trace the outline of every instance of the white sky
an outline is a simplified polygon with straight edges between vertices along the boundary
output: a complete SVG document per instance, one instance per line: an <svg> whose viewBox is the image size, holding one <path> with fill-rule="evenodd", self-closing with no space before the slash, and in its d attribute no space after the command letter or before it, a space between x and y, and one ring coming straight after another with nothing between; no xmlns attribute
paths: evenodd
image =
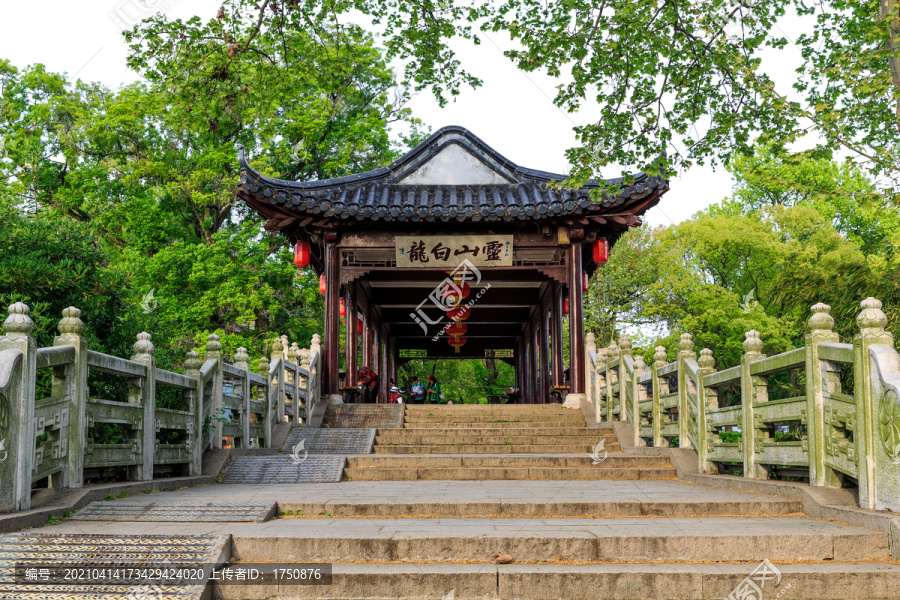
<svg viewBox="0 0 900 600"><path fill-rule="evenodd" d="M491 34L480 47L461 43L457 49L464 66L483 79L484 85L476 90L467 89L444 109L440 109L429 93L419 94L410 105L414 113L435 130L446 125L460 125L469 129L502 154L519 165L540 170L563 173L569 170L564 151L576 144L572 125L591 122L590 106L572 115L563 112L552 103L556 82L550 78L520 71L511 64L493 42L501 43L501 34ZM113 88L138 79L125 65L127 47L112 16L123 19L145 16L149 12L163 11L168 17L187 19L196 14L205 20L214 16L222 0L141 0L90 0L79 2L68 0L34 0L27 2L0 0L6 25L4 35L0 37L0 56L20 68L32 63L43 63L50 71L63 72L86 81L99 81ZM732 177L722 168L714 170L708 167L693 167L670 182L671 191L645 217L652 225L667 225L684 219L729 195ZM782 93L793 79L799 53L790 48L767 61ZM783 23L789 37L797 34ZM605 176L618 176L616 171Z"/></svg>

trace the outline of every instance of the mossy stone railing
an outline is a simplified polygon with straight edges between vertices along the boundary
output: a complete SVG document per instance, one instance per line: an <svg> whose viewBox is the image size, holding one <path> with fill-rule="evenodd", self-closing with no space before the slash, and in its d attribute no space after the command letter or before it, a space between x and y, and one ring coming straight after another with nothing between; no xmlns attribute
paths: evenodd
<svg viewBox="0 0 900 600"><path fill-rule="evenodd" d="M315 334L310 349L288 348L286 336L273 341L271 355L259 358L257 372L251 371L247 350L239 347L233 365L225 361L218 335L209 335L205 350L205 362L195 350L187 353L182 374L157 367L150 333L139 332L129 360L88 349L80 310L71 306L64 310L52 348L36 348L29 306L19 302L10 306L0 339L0 512L28 509L33 484L44 480L51 488L77 488L83 485L85 473L116 467L129 480L152 481L155 471L165 468L182 476L200 475L204 450L221 447L223 437L234 438L235 447L272 446L274 425L287 419L299 423L321 398L320 337ZM124 379L128 398L122 401L91 397L88 380L92 371ZM156 404L163 387L173 389L181 396L180 406L171 409ZM89 433L103 426L116 428L117 436L99 443ZM50 372L50 396L37 398L38 378Z"/></svg>
<svg viewBox="0 0 900 600"><path fill-rule="evenodd" d="M768 357L763 353L764 343L758 331L746 331L740 364L721 371L715 370L715 360L710 349L702 349L698 359L691 334L682 334L677 358L670 362L664 347L655 348L652 367L647 368L642 357L632 358L631 343L625 336L608 348L598 350L592 333L586 337L586 380L589 400L594 404L598 421L624 420L632 425L634 446L693 448L696 452L701 473L738 473L747 478L765 479L777 476L808 478L810 485L836 487L849 483L858 485L861 507L900 511L900 355L895 350L891 334L885 330L887 320L879 300L867 297L856 320L860 330L851 343L839 343L829 305L818 303L811 308L805 347Z"/></svg>

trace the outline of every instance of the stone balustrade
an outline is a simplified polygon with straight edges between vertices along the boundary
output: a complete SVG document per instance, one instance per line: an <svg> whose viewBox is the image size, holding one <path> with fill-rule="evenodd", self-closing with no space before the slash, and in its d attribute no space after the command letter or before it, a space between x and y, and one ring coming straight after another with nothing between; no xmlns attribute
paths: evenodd
<svg viewBox="0 0 900 600"><path fill-rule="evenodd" d="M763 352L765 344L758 331L746 331L741 364L717 372L713 352L702 348L698 359L691 334L682 334L676 359L670 361L663 346L655 348L653 365L647 368L642 357L633 358L630 340L625 335L605 349L598 350L592 333L586 337L586 395L594 406L597 420L629 422L634 446L694 448L700 472L706 473L731 473L754 479L781 477L808 480L812 486L858 485L860 507L900 511L900 355L895 350L891 334L885 330L887 320L878 300L867 297L856 320L860 330L851 343L840 343L828 305L820 303L811 308L805 347L767 357Z"/></svg>
<svg viewBox="0 0 900 600"><path fill-rule="evenodd" d="M10 306L0 341L0 512L29 509L32 484L45 481L52 488L81 488L87 474L115 468L129 480L150 481L159 469L185 476L200 475L204 450L221 447L223 437L234 438L235 447L272 447L275 424L288 420L299 423L321 398L321 341L315 334L310 349L288 348L286 336L273 340L270 357L260 357L256 373L250 370L250 358L245 348L238 348L232 365L225 360L218 335L209 335L202 362L198 351L187 352L183 374L157 368L151 334L139 332L129 360L88 349L80 310L72 306L64 310L52 348L36 348L29 306L19 302ZM89 387L90 373L102 373L125 380L128 398L116 400L92 397ZM158 406L158 394L165 388L174 389L181 399L180 408ZM118 434L114 441L93 439L98 427L115 427ZM50 391L47 397L37 398L37 382L47 371L50 375Z"/></svg>

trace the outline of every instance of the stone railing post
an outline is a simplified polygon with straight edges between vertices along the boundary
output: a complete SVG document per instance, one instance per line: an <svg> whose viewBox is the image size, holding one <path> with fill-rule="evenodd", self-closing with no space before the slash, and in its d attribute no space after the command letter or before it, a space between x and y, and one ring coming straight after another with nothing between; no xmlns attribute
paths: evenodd
<svg viewBox="0 0 900 600"><path fill-rule="evenodd" d="M193 426L194 430L191 448L190 447L192 460L190 468L192 476L198 476L202 471L202 464L203 444L205 439L203 405L205 388L200 369L202 364L196 351L188 351L184 363L185 375L194 378L197 382L197 388L191 392L191 408L194 413L194 421Z"/></svg>
<svg viewBox="0 0 900 600"><path fill-rule="evenodd" d="M214 436L212 448L222 449L223 435L223 424L221 420L223 413L223 387L224 377L223 368L224 360L219 336L215 334L210 334L207 339L205 360L217 360L216 373L212 382L212 396L211 401L212 403L210 415L214 426Z"/></svg>
<svg viewBox="0 0 900 600"><path fill-rule="evenodd" d="M715 372L715 361L711 349L703 348L698 361L698 372L699 386L697 392L698 407L697 424L698 448L697 448L699 468L702 473L715 472L708 460L711 433L708 423L707 414L710 409L717 408L717 396L715 391L708 388L704 385L704 377Z"/></svg>
<svg viewBox="0 0 900 600"><path fill-rule="evenodd" d="M620 408L619 421L629 421L629 408L628 395L631 390L632 381L627 370L625 356L632 357L632 348L630 340L626 335L622 334L619 339L619 355L620 359L618 369Z"/></svg>
<svg viewBox="0 0 900 600"><path fill-rule="evenodd" d="M83 334L85 326L80 318L81 312L78 308L68 307L62 311L63 316L58 325L59 335L54 338L53 346L74 346L75 357L66 382L67 389L62 393L70 398L67 434L67 464L62 486L72 488L81 488L83 484L84 449L86 445L86 411L88 391L88 365L87 361L88 347Z"/></svg>
<svg viewBox="0 0 900 600"><path fill-rule="evenodd" d="M810 332L806 335L805 346L806 355L805 362L807 407L806 409L807 441L809 464L810 485L840 487L841 483L837 475L825 463L826 433L824 403L824 392L833 390L827 389L833 374L840 375L840 365L820 360L818 344L839 342L839 335L833 331L834 321L830 314L830 306L819 302L811 307L812 315L808 321Z"/></svg>
<svg viewBox="0 0 900 600"><path fill-rule="evenodd" d="M155 359L153 355L154 347L149 333L142 332L137 335L137 340L133 346L133 355L130 360L143 364L147 369L147 374L145 378L138 382L140 386L140 402L143 410L141 455L142 461L139 473L136 474L136 478L145 481L152 481L156 446L157 423L155 417L156 400L155 393Z"/></svg>
<svg viewBox="0 0 900 600"><path fill-rule="evenodd" d="M747 332L743 344L744 353L741 360L742 429L742 440L744 459L744 476L753 479L768 479L768 470L763 466L757 464L756 431L754 404L758 399L760 384L765 391L765 386L760 377L751 375L750 370L751 363L766 357L762 352L764 345L759 332L752 330Z"/></svg>
<svg viewBox="0 0 900 600"><path fill-rule="evenodd" d="M249 356L246 348L240 347L236 349L234 366L244 371L243 377L241 381L240 395L242 399L241 404L242 444L243 448L250 448L250 388L251 388L249 376L250 371L249 362Z"/></svg>
<svg viewBox="0 0 900 600"><path fill-rule="evenodd" d="M634 370L632 388L633 409L630 417L633 423L634 435L633 446L645 446L646 444L640 434L641 422L641 412L640 405L641 401L647 399L647 390L645 385L640 384L638 380L640 375L648 372L648 368L642 355L638 354L634 359Z"/></svg>
<svg viewBox="0 0 900 600"><path fill-rule="evenodd" d="M31 336L34 326L30 316L30 308L22 302L9 305L8 316L3 324L5 335L0 337L0 381L9 379L6 399L0 397L0 475L0 510L26 510L30 508L31 482L35 445L33 430L37 358L36 342Z"/></svg>
<svg viewBox="0 0 900 600"><path fill-rule="evenodd" d="M272 417L272 384L269 361L265 356L259 360L257 370L258 374L266 380L265 386L258 386L256 398L259 401L264 403L265 408L263 425L265 434L265 445L260 444L260 447L272 447L272 430L275 424ZM282 358L280 350L277 355L273 352L273 357ZM278 340L279 345L281 340Z"/></svg>
<svg viewBox="0 0 900 600"><path fill-rule="evenodd" d="M873 346L880 345L893 347L893 335L885 330L888 320L882 309L882 302L870 296L860 303L862 310L856 318L860 331L853 339L854 355L854 380L856 407L856 424L855 437L858 460L858 479L859 503L862 508L875 509L877 504L876 485L876 450L880 440L878 426L879 417L876 405L884 403L884 398L875 398L873 392L873 372L869 349ZM893 415L882 409L882 416L889 425L899 415ZM896 394L891 391L885 391L886 396L895 396L887 405L897 404Z"/></svg>
<svg viewBox="0 0 900 600"><path fill-rule="evenodd" d="M607 358L604 369L606 382L607 404L607 421L612 421L615 407L615 398L613 394L612 387L618 380L618 370L611 369L610 364L618 358L619 349L615 342L613 340L607 348ZM619 394L621 398L621 388Z"/></svg>
<svg viewBox="0 0 900 600"><path fill-rule="evenodd" d="M653 355L654 361L652 367L652 382L653 404L652 418L653 440L653 447L659 447L668 446L668 442L661 436L662 420L661 396L669 393L669 386L658 374L658 370L668 364L668 360L665 347L661 346L657 346Z"/></svg>
<svg viewBox="0 0 900 600"><path fill-rule="evenodd" d="M305 402L305 407L308 415L310 404L310 399L308 393L308 384L310 377L304 376L298 374L295 384L295 394L293 398L294 412L294 424L301 424L301 412L299 390L302 388L307 394ZM299 356L299 366L309 372L310 366L310 349L300 349Z"/></svg>
<svg viewBox="0 0 900 600"><path fill-rule="evenodd" d="M599 366L598 361L599 357L596 352L596 346L595 337L592 332L588 332L585 336L584 364L585 368L585 389L587 400L595 406L595 416L600 408L600 404L597 382L597 373ZM591 360L591 353L594 352L594 361Z"/></svg>
<svg viewBox="0 0 900 600"><path fill-rule="evenodd" d="M324 384L323 379L325 374L321 366L324 360L323 351L319 334L313 334L309 351L310 351L309 369L310 377L307 383L307 405L306 412L308 421L314 407L321 399L321 391ZM315 355L315 361L311 360L313 352ZM315 385L310 385L311 381Z"/></svg>
<svg viewBox="0 0 900 600"><path fill-rule="evenodd" d="M277 404L276 409L275 422L281 422L284 420L285 410L285 396L284 391L286 376L285 362L286 358L285 345L286 335L281 338L276 338L273 342L271 353L271 364L274 365L279 358L279 366L275 374L275 380L274 384L276 388L275 399ZM268 372L264 375L271 386L272 382ZM266 402L270 412L272 408L269 401Z"/></svg>
<svg viewBox="0 0 900 600"><path fill-rule="evenodd" d="M678 363L678 383L679 405L679 448L692 448L689 438L689 424L691 419L689 398L690 384L685 365L686 359L696 359L693 340L691 334L686 333L681 335L679 346ZM692 417L696 419L696 414Z"/></svg>

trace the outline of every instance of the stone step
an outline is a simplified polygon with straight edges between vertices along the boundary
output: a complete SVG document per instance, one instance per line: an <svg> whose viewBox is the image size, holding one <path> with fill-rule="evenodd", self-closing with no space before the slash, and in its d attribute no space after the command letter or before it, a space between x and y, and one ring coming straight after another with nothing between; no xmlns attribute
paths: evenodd
<svg viewBox="0 0 900 600"><path fill-rule="evenodd" d="M233 552L243 562L462 562L471 561L487 563L497 551L509 554L518 564L534 561L576 561L582 563L652 563L707 562L814 561L889 560L888 533L804 517L782 517L624 518L591 519L573 518L507 518L503 519L439 518L377 519L305 518L279 519L276 524L235 524L231 527Z"/></svg>
<svg viewBox="0 0 900 600"><path fill-rule="evenodd" d="M0 535L0 565L4 567L15 566L52 569L63 581L44 582L15 582L8 571L0 572L0 599L60 599L73 600L135 598L200 600L204 595L212 569L225 564L231 557L228 535L166 535L80 534L49 532L26 532ZM163 569L170 565L198 572L200 576L188 582L176 584L144 579L136 572L142 569ZM99 565L122 568L121 577L127 568L134 568L133 576L117 582L92 577L90 569L85 572L77 569ZM77 582L65 583L65 574L71 568L79 573Z"/></svg>
<svg viewBox="0 0 900 600"><path fill-rule="evenodd" d="M431 416L425 415L407 415L404 420L404 424L427 423L536 423L540 426L562 424L568 425L577 423L577 426L585 426L584 416L579 413L570 415L557 415L542 417L527 415L438 415Z"/></svg>
<svg viewBox="0 0 900 600"><path fill-rule="evenodd" d="M614 439L615 435L613 428L563 427L533 427L505 428L513 431L498 432L496 428L477 426L469 427L461 427L456 429L444 428L447 432L444 436L450 435L463 437L467 436L488 435L525 435L558 436L573 436L588 435L597 437L602 436ZM377 436L398 437L421 435L439 435L432 427L415 428L411 427L402 429L378 429Z"/></svg>
<svg viewBox="0 0 900 600"><path fill-rule="evenodd" d="M564 428L584 428L584 420L577 422L553 422L531 421L499 422L480 422L476 423L458 422L426 422L404 423L403 429L433 429L437 428L450 431L455 430L462 430L475 428L484 429L532 428L545 428L549 430Z"/></svg>
<svg viewBox="0 0 900 600"><path fill-rule="evenodd" d="M612 444L616 439L613 434L557 435L544 435L538 434L526 435L520 434L518 430L510 429L488 434L440 434L436 433L426 434L417 433L403 434L387 434L375 436L375 443L379 445L453 445L457 444L490 445L503 444L507 442L516 445L574 445L587 444L592 446L602 441L606 444ZM405 430L412 432L416 430Z"/></svg>
<svg viewBox="0 0 900 600"><path fill-rule="evenodd" d="M668 457L663 455L640 455L610 454L598 465L594 465L591 457L585 454L575 455L544 454L524 455L483 454L477 455L444 455L435 455L394 456L384 455L351 456L347 458L347 468L382 468L386 467L427 468L457 468L480 467L484 468L521 467L562 468L602 466L604 468L615 467L630 467L665 468L671 466Z"/></svg>
<svg viewBox="0 0 900 600"><path fill-rule="evenodd" d="M593 452L593 446L589 444L571 444L567 445L545 444L522 445L510 444L486 444L476 445L459 442L453 444L435 445L375 445L374 454L487 454L502 453L506 454L553 453L585 454ZM619 450L618 444L605 444L604 451L611 452Z"/></svg>
<svg viewBox="0 0 900 600"><path fill-rule="evenodd" d="M336 563L333 567L332 585L328 587L327 597L336 599L383 598L453 599L606 600L710 600L728 597L759 566L754 563L685 564L610 564L588 565L526 564L493 565L489 564L377 564ZM760 590L766 600L778 598L800 600L876 600L897 599L900 586L900 566L888 562L774 564L777 574L771 572ZM275 586L216 585L215 593L224 600L253 600L266 597L277 597ZM323 590L316 586L290 586L290 598L321 598ZM753 594L744 598L759 598Z"/></svg>
<svg viewBox="0 0 900 600"><path fill-rule="evenodd" d="M427 468L385 467L381 468L347 469L344 470L345 479L351 481L456 481L519 480L578 481L603 480L656 480L677 479L675 468L625 467L620 468L574 467L559 468L531 467L497 467Z"/></svg>
<svg viewBox="0 0 900 600"><path fill-rule="evenodd" d="M316 483L337 482L341 480L341 475L346 460L344 456L318 455L307 455L300 452L296 458L292 455L286 456L236 456L225 469L222 478L222 484L241 484L245 483L264 484Z"/></svg>
<svg viewBox="0 0 900 600"><path fill-rule="evenodd" d="M272 502L171 502L141 501L141 499L120 499L112 501L96 501L89 504L72 517L72 521L116 521L139 522L262 522L269 520L276 513L276 504Z"/></svg>

